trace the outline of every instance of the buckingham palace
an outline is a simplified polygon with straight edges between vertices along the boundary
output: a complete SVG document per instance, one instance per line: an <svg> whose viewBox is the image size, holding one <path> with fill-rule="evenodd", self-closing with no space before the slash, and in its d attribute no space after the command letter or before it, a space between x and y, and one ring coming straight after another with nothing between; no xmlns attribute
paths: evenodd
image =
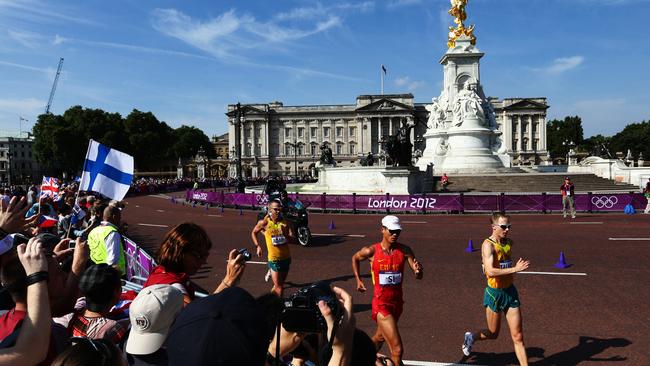
<svg viewBox="0 0 650 366"><path fill-rule="evenodd" d="M286 106L280 101L263 104L236 104L228 105L229 146L231 163L230 177L236 176L237 158L241 155L242 177L256 177L272 175L302 176L310 175L320 155L320 146L326 143L331 149L338 166L360 166L360 159L371 152L380 164L383 156L383 146L388 136L394 134L402 122L416 123L411 131L415 157L425 149L423 136L427 128L426 124L429 113L425 108L428 103L414 103L414 95L410 94L359 95L355 104ZM488 98L496 117L498 128L502 135L513 166L542 164L547 161L546 140L546 111L548 107L546 98Z"/></svg>

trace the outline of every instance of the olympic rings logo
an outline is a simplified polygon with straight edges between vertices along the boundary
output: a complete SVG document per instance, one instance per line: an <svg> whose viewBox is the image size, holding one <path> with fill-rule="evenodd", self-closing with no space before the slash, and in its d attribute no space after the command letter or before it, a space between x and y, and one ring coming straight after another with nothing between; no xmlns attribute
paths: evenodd
<svg viewBox="0 0 650 366"><path fill-rule="evenodd" d="M592 204L594 205L598 208L611 208L618 203L618 198L615 196L594 196L591 200Z"/></svg>

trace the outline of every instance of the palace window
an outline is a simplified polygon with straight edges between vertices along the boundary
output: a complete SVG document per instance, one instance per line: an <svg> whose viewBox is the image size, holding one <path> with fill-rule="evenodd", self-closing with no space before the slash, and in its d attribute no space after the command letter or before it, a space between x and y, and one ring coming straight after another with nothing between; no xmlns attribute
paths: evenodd
<svg viewBox="0 0 650 366"><path fill-rule="evenodd" d="M352 143L349 146L350 154L352 155L356 154L356 144Z"/></svg>
<svg viewBox="0 0 650 366"><path fill-rule="evenodd" d="M323 130L323 134L324 138L329 138L330 136L330 127L324 127Z"/></svg>
<svg viewBox="0 0 650 366"><path fill-rule="evenodd" d="M297 154L300 155L304 155L304 145L302 144L298 144L297 149Z"/></svg>
<svg viewBox="0 0 650 366"><path fill-rule="evenodd" d="M317 136L317 127L310 127L310 134L312 138L316 138Z"/></svg>
<svg viewBox="0 0 650 366"><path fill-rule="evenodd" d="M356 127L349 127L349 137L355 137L356 129Z"/></svg>
<svg viewBox="0 0 650 366"><path fill-rule="evenodd" d="M298 136L299 138L303 138L304 136L304 128L300 127L298 129Z"/></svg>
<svg viewBox="0 0 650 366"><path fill-rule="evenodd" d="M318 145L314 143L312 143L311 146L311 154L312 156L316 156L317 154L318 149Z"/></svg>
<svg viewBox="0 0 650 366"><path fill-rule="evenodd" d="M247 143L245 147L245 155L246 157L250 157L251 155L251 144L249 143Z"/></svg>
<svg viewBox="0 0 650 366"><path fill-rule="evenodd" d="M277 144L272 144L271 147L271 154L274 156L278 156L279 154L279 145Z"/></svg>
<svg viewBox="0 0 650 366"><path fill-rule="evenodd" d="M336 127L336 137L343 137L343 127Z"/></svg>
<svg viewBox="0 0 650 366"><path fill-rule="evenodd" d="M342 155L343 153L343 144L341 143L337 143L336 146L336 154L338 155Z"/></svg>
<svg viewBox="0 0 650 366"><path fill-rule="evenodd" d="M292 152L291 145L287 144L285 144L285 153L284 155L288 156L292 155Z"/></svg>
<svg viewBox="0 0 650 366"><path fill-rule="evenodd" d="M513 140L513 145L512 150L514 151L518 151L518 140L516 139Z"/></svg>
<svg viewBox="0 0 650 366"><path fill-rule="evenodd" d="M290 128L285 128L285 138L289 138L292 137L292 129Z"/></svg>

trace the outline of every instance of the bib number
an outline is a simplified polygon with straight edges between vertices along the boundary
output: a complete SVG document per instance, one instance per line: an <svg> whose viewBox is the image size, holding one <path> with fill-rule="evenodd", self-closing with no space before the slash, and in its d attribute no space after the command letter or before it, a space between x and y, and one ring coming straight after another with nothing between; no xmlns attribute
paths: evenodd
<svg viewBox="0 0 650 366"><path fill-rule="evenodd" d="M505 261L500 261L499 265L500 267L500 269L504 269L511 268L512 266L512 261L510 260L503 260Z"/></svg>
<svg viewBox="0 0 650 366"><path fill-rule="evenodd" d="M270 238L272 239L272 244L275 246L283 245L286 244L286 237L283 235L274 235Z"/></svg>
<svg viewBox="0 0 650 366"><path fill-rule="evenodd" d="M402 273L400 272L380 272L379 275L379 284L382 286L393 286L401 284L402 280Z"/></svg>

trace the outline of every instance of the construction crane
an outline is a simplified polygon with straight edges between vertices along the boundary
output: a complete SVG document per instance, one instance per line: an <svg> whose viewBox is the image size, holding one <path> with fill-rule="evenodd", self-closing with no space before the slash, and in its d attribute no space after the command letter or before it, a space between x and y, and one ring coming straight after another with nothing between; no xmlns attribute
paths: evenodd
<svg viewBox="0 0 650 366"><path fill-rule="evenodd" d="M65 58L60 58L56 75L54 79L51 91L47 105L45 109L45 114L48 114L54 97L59 77L61 72L64 59Z"/></svg>

